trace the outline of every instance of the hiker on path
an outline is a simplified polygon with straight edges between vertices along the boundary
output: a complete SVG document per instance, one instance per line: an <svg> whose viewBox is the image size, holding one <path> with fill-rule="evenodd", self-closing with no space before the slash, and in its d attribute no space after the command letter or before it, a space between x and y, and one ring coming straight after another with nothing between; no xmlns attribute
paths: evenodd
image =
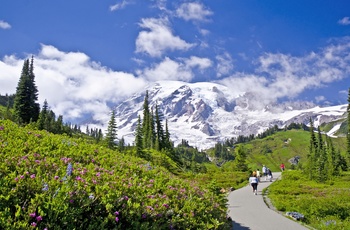
<svg viewBox="0 0 350 230"><path fill-rule="evenodd" d="M265 165L263 165L262 170L264 178L265 176L265 182L267 179L267 169Z"/></svg>
<svg viewBox="0 0 350 230"><path fill-rule="evenodd" d="M257 179L258 177L258 182L260 182L260 173L259 169L257 169L256 173Z"/></svg>
<svg viewBox="0 0 350 230"><path fill-rule="evenodd" d="M255 170L252 174L252 175L249 179L249 183L250 183L253 189L253 192L256 196L257 194L258 179L256 174Z"/></svg>
<svg viewBox="0 0 350 230"><path fill-rule="evenodd" d="M285 166L283 162L280 166L281 171L283 172L285 170Z"/></svg>
<svg viewBox="0 0 350 230"><path fill-rule="evenodd" d="M267 170L267 174L270 182L272 182L272 177L273 179L272 172L268 167Z"/></svg>

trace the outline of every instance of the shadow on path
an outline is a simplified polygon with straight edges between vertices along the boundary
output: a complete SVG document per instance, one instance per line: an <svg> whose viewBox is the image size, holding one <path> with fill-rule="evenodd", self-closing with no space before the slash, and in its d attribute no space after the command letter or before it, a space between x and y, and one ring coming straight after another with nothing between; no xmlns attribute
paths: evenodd
<svg viewBox="0 0 350 230"><path fill-rule="evenodd" d="M243 226L240 224L234 221L232 221L233 227L232 229L235 230L251 230L251 228Z"/></svg>

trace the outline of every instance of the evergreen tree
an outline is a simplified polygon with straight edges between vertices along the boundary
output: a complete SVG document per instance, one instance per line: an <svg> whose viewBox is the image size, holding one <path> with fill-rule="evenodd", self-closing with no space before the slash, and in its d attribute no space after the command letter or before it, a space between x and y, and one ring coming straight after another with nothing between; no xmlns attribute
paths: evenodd
<svg viewBox="0 0 350 230"><path fill-rule="evenodd" d="M29 60L25 60L23 66L21 76L16 89L16 94L14 102L14 110L16 118L17 121L22 124L27 124L30 122L31 118L30 111L31 113L31 107L30 109L31 104L30 99L31 101L30 91L29 86L30 88L30 82L29 84L30 79L28 75L29 71Z"/></svg>
<svg viewBox="0 0 350 230"><path fill-rule="evenodd" d="M146 91L146 93L143 106L143 120L142 124L143 142L143 148L145 149L149 149L153 146L152 139L151 120L152 118L149 107L148 95L148 91Z"/></svg>
<svg viewBox="0 0 350 230"><path fill-rule="evenodd" d="M121 151L125 150L125 140L123 136L119 141L118 144L118 149Z"/></svg>
<svg viewBox="0 0 350 230"><path fill-rule="evenodd" d="M326 148L324 148L324 146L322 136L320 129L320 127L318 127L318 148L315 152L316 166L317 177L316 179L320 182L325 182L327 179L327 167L326 169L327 161L327 155Z"/></svg>
<svg viewBox="0 0 350 230"><path fill-rule="evenodd" d="M310 117L310 137L309 152L307 156L307 161L306 170L310 180L314 178L315 161L316 161L315 152L316 152L318 147L315 134L314 131L314 127L312 119Z"/></svg>
<svg viewBox="0 0 350 230"><path fill-rule="evenodd" d="M333 145L332 139L328 136L326 136L326 140L327 152L328 157L326 167L328 175L328 179L330 179L334 176L338 175L339 173L339 169L340 163L339 165L340 159L340 157L336 151Z"/></svg>
<svg viewBox="0 0 350 230"><path fill-rule="evenodd" d="M139 115L138 120L137 126L136 128L135 139L136 153L138 156L142 156L143 154L143 134L141 122L141 118Z"/></svg>
<svg viewBox="0 0 350 230"><path fill-rule="evenodd" d="M150 128L148 136L149 136L150 142L149 140L150 144L150 148L155 149L156 136L155 127L155 122L153 110L152 108L151 113L149 117L149 120Z"/></svg>
<svg viewBox="0 0 350 230"><path fill-rule="evenodd" d="M62 134L64 130L63 125L64 127L63 120L63 116L61 115L59 115L55 123L54 129L54 133L58 134Z"/></svg>
<svg viewBox="0 0 350 230"><path fill-rule="evenodd" d="M92 131L91 133L88 125L86 127L86 133L89 137L90 135L93 136L92 133Z"/></svg>
<svg viewBox="0 0 350 230"><path fill-rule="evenodd" d="M238 171L243 171L243 172L248 170L248 166L246 162L247 156L246 152L245 151L242 146L238 146L236 149L235 162L237 172Z"/></svg>
<svg viewBox="0 0 350 230"><path fill-rule="evenodd" d="M35 84L34 64L34 57L32 56L29 68L29 74L28 74L30 79L29 83L30 85L29 90L30 88L30 94L31 100L30 98L31 108L31 118L33 122L37 121L39 116L40 110L40 105L41 104L37 103L38 97L38 90L36 85Z"/></svg>
<svg viewBox="0 0 350 230"><path fill-rule="evenodd" d="M17 86L16 91L14 102L14 111L17 122L21 124L27 124L31 122L31 121L35 122L38 120L39 116L40 109L40 105L36 102L38 98L38 92L37 88L35 84L35 79L33 63L33 56L29 64L29 59L25 60L22 69L21 75Z"/></svg>
<svg viewBox="0 0 350 230"><path fill-rule="evenodd" d="M117 138L117 126L115 116L115 112L116 111L112 110L110 120L108 124L105 140L106 144L109 148L114 149L116 147L116 143L115 142Z"/></svg>
<svg viewBox="0 0 350 230"><path fill-rule="evenodd" d="M166 118L165 129L164 144L166 149L171 150L173 149L173 145L170 138L170 133L168 127L168 121Z"/></svg>
<svg viewBox="0 0 350 230"><path fill-rule="evenodd" d="M49 111L47 100L45 99L42 109L39 115L38 124L38 129L40 130L47 129L47 127L45 127L45 124L47 120L48 114L48 109Z"/></svg>
<svg viewBox="0 0 350 230"><path fill-rule="evenodd" d="M156 145L156 150L162 150L165 146L164 139L165 141L164 132L164 131L162 123L162 117L159 110L158 105L156 105L155 117L156 131L156 142L155 147Z"/></svg>

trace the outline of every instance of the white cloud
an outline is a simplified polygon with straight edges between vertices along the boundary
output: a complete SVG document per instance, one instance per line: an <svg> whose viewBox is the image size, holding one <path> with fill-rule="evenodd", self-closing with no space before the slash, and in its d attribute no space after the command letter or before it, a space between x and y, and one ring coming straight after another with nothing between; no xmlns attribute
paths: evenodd
<svg viewBox="0 0 350 230"><path fill-rule="evenodd" d="M200 33L204 36L208 36L206 35L210 34L210 31L205 29L200 29Z"/></svg>
<svg viewBox="0 0 350 230"><path fill-rule="evenodd" d="M168 11L166 7L167 0L152 0L155 1L155 5L154 7L158 8L160 10L164 11Z"/></svg>
<svg viewBox="0 0 350 230"><path fill-rule="evenodd" d="M91 61L86 54L78 52L63 52L52 46L42 45L41 51L34 58L34 72L36 77L35 81L39 91L39 102L42 106L44 100L47 99L49 105L57 115L61 114L66 119L70 119L80 118L84 114L91 114L97 118L99 115L108 114L110 109L106 103L116 103L143 89L147 83L144 79L135 77L133 74L118 71L114 71L102 66L98 63ZM20 75L24 60L19 59L13 56L6 56L0 63L1 70L0 75L1 82L5 82L0 85L0 91L2 94L7 93L11 94L15 92Z"/></svg>
<svg viewBox="0 0 350 230"><path fill-rule="evenodd" d="M153 57L158 57L162 56L164 52L170 50L170 51L179 50L188 50L195 45L186 42L177 36L173 35L167 18L155 19L157 18L147 18L141 20L140 26L146 30L141 31L138 36L136 42L136 53L146 53Z"/></svg>
<svg viewBox="0 0 350 230"><path fill-rule="evenodd" d="M343 18L337 22L339 23L337 24L346 25L350 25L350 18L349 17L345 17Z"/></svg>
<svg viewBox="0 0 350 230"><path fill-rule="evenodd" d="M205 9L204 5L198 2L192 2L190 3L185 3L181 4L179 8L176 11L176 15L181 18L182 18L187 21L193 20L194 21L208 21L207 17L211 16L214 13L208 9Z"/></svg>
<svg viewBox="0 0 350 230"><path fill-rule="evenodd" d="M0 28L3 29L10 29L11 27L12 26L8 23L2 20L0 20Z"/></svg>
<svg viewBox="0 0 350 230"><path fill-rule="evenodd" d="M210 67L212 64L210 60L206 58L201 58L193 56L189 58L183 58L178 61L175 61L167 57L160 63L150 68L147 68L139 72L140 75L150 81L167 80L176 80L189 82L194 78L193 68L197 68L201 71L205 69Z"/></svg>
<svg viewBox="0 0 350 230"><path fill-rule="evenodd" d="M207 69L208 68L212 66L212 61L210 59L206 58L202 58L194 56L192 56L188 59L185 59L186 66L191 67L197 67L201 70Z"/></svg>
<svg viewBox="0 0 350 230"><path fill-rule="evenodd" d="M311 88L320 88L329 83L345 79L350 77L350 37L346 37L338 40L333 40L331 44L322 49L318 53L312 52L307 55L299 57L278 53L267 53L261 56L257 62L258 66L255 74L236 73L231 76L220 81L222 83L242 93L247 92L252 92L256 93L258 102L265 104L274 102L278 99L286 97L293 98L297 96L301 93Z"/></svg>
<svg viewBox="0 0 350 230"><path fill-rule="evenodd" d="M217 72L217 76L218 78L229 75L233 69L233 60L230 54L226 52L224 53L216 56L217 64L216 70Z"/></svg>
<svg viewBox="0 0 350 230"><path fill-rule="evenodd" d="M127 5L132 4L132 2L127 0L123 0L119 3L117 3L109 7L110 9L110 11L114 11L122 9L126 7Z"/></svg>
<svg viewBox="0 0 350 230"><path fill-rule="evenodd" d="M321 102L326 100L327 99L323 96L316 96L315 99L317 103Z"/></svg>

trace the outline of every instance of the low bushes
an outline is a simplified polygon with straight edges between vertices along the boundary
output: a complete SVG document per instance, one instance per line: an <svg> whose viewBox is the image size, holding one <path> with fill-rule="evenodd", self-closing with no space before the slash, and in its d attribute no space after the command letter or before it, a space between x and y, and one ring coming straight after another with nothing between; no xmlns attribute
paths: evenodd
<svg viewBox="0 0 350 230"><path fill-rule="evenodd" d="M345 173L340 177L335 178L332 182L322 184L309 180L303 175L301 171L285 171L283 174L282 179L270 185L269 190L269 196L273 204L278 210L287 212L298 212L304 215L305 217L303 221L317 229L350 229L350 182L345 179L349 177Z"/></svg>
<svg viewBox="0 0 350 230"><path fill-rule="evenodd" d="M37 131L19 127L12 122L0 120L0 226L5 229L156 229L230 229L230 223L227 219L226 196L217 192L215 186L202 186L192 181L183 180L172 174L160 166L156 166L142 159L107 149L97 145L88 144L82 139L73 139L63 136L50 134L43 131Z"/></svg>

